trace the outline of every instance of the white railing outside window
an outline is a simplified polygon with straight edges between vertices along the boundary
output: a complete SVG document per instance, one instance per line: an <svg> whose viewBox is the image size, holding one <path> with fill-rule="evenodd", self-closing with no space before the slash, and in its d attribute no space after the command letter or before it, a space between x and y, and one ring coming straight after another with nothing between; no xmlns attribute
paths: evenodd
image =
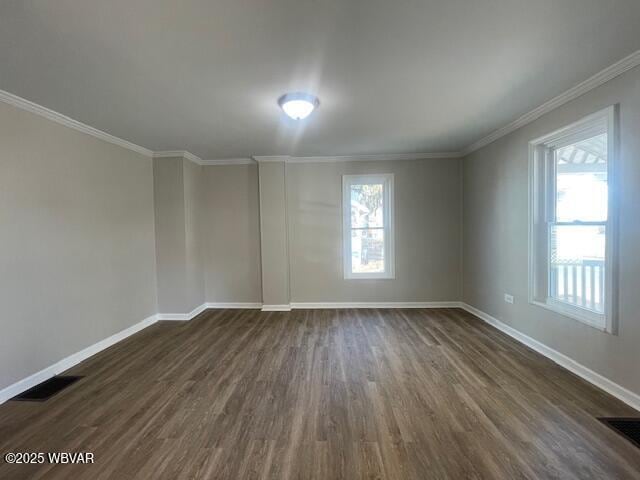
<svg viewBox="0 0 640 480"><path fill-rule="evenodd" d="M530 143L530 302L608 332L615 333L616 299L616 189L617 138L616 131L617 107L611 107Z"/></svg>
<svg viewBox="0 0 640 480"><path fill-rule="evenodd" d="M604 315L605 309L605 269L603 260L585 260L576 262L567 261L552 263L550 271L550 296L559 301L599 313Z"/></svg>

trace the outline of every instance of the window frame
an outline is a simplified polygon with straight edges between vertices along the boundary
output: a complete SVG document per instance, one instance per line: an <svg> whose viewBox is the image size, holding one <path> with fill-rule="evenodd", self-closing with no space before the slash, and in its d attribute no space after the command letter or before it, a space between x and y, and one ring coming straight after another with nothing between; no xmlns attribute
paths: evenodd
<svg viewBox="0 0 640 480"><path fill-rule="evenodd" d="M344 279L395 279L395 239L394 216L394 173L380 174L343 175L342 179L343 251L343 271ZM371 227L371 229L381 229L384 233L384 272L353 272L352 268L351 243L352 236L351 215L351 186L361 184L383 183L383 227Z"/></svg>
<svg viewBox="0 0 640 480"><path fill-rule="evenodd" d="M574 123L529 142L529 244L528 248L529 262L529 303L581 322L604 332L617 334L617 313L618 305L617 292L618 264L617 259L618 243L618 193L617 170L619 150L618 127L618 105L613 105L586 117ZM602 314L552 298L549 291L550 273L548 253L550 238L550 226L564 223L551 220L556 214L549 210L556 205L555 175L555 159L552 152L562 147L591 137L600 133L607 133L607 163L608 209L606 222L578 222L565 224L575 225L604 224L606 229L605 246L604 313Z"/></svg>

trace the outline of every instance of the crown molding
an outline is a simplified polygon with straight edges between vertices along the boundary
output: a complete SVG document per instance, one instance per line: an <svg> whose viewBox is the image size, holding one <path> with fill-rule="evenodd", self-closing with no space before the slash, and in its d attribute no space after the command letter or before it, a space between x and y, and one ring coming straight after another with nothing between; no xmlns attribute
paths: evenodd
<svg viewBox="0 0 640 480"><path fill-rule="evenodd" d="M187 151L176 150L178 151L157 151L152 154L153 158L182 158L193 162L199 165L203 165L203 161L198 156L194 155Z"/></svg>
<svg viewBox="0 0 640 480"><path fill-rule="evenodd" d="M441 153L418 153L396 154L376 154L340 156L310 156L306 157L298 156L288 156L284 155L278 156L254 156L253 159L258 163L271 163L275 162L296 163L332 163L345 162L368 161L387 161L410 160L436 159L455 158L459 158L463 155L459 152L443 152Z"/></svg>
<svg viewBox="0 0 640 480"><path fill-rule="evenodd" d="M244 165L255 164L256 162L253 158L230 158L228 159L206 160L202 161L201 165L208 166L219 166L240 165Z"/></svg>
<svg viewBox="0 0 640 480"><path fill-rule="evenodd" d="M403 154L373 155L338 156L305 157L279 156L255 156L251 158L238 158L203 160L197 156L185 150L166 151L154 151L119 138L78 121L6 91L0 90L0 101L43 117L60 124L102 140L153 158L166 158L173 157L186 159L200 165L214 166L229 165L243 165L257 163L283 162L292 163L327 163L353 161L407 160L437 158L456 158L462 156L459 152Z"/></svg>
<svg viewBox="0 0 640 480"><path fill-rule="evenodd" d="M114 136L110 134L75 120L67 116L0 89L0 101L29 112L40 116L57 123L89 135L112 144L128 149L151 158L153 153L151 150Z"/></svg>
<svg viewBox="0 0 640 480"><path fill-rule="evenodd" d="M285 162L289 162L291 157L289 156L253 156L252 158L258 163L272 163Z"/></svg>
<svg viewBox="0 0 640 480"><path fill-rule="evenodd" d="M235 158L215 160L203 160L187 151L153 151L102 131L6 91L0 89L0 102L8 104L107 142L149 157L157 158L174 157L181 157L200 165L240 165L244 164L276 162L299 163L328 163L358 161L379 161L460 158L484 147L526 125L557 108L573 100L640 65L640 50L633 53L545 103L458 152L395 154L337 156L312 156L306 157L284 156L253 156L253 160L248 158Z"/></svg>
<svg viewBox="0 0 640 480"><path fill-rule="evenodd" d="M396 154L377 154L361 155L339 156L320 156L298 157L289 157L287 163L332 163L345 162L368 161L388 161L411 160L436 159L455 158L459 158L463 155L459 152L442 152L440 153L418 153Z"/></svg>
<svg viewBox="0 0 640 480"><path fill-rule="evenodd" d="M465 156L536 120L542 116L563 105L602 85L628 71L640 65L640 50L639 50L626 57L559 95L546 102L540 106L523 115L517 119L465 148L461 153Z"/></svg>

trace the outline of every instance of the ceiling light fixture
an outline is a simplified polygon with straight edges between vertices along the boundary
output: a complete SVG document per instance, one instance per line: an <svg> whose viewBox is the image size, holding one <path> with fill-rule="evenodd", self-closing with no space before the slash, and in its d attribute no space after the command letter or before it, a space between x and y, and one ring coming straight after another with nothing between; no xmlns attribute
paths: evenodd
<svg viewBox="0 0 640 480"><path fill-rule="evenodd" d="M301 120L307 117L319 106L319 102L318 98L310 94L299 92L294 93L288 93L282 96L278 100L278 104L289 117L295 120Z"/></svg>

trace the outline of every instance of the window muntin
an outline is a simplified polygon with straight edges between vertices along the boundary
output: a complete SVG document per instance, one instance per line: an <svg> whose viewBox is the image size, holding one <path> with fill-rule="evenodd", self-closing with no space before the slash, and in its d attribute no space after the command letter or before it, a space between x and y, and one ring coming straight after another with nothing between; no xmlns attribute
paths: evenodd
<svg viewBox="0 0 640 480"><path fill-rule="evenodd" d="M393 255L393 174L381 174L379 175L347 175L343 176L344 238L344 278L393 278L394 274Z"/></svg>
<svg viewBox="0 0 640 480"><path fill-rule="evenodd" d="M612 107L532 143L531 258L530 300L534 303L551 309L603 330L612 331L614 316L614 229L611 183L615 150L614 146L615 109Z"/></svg>

